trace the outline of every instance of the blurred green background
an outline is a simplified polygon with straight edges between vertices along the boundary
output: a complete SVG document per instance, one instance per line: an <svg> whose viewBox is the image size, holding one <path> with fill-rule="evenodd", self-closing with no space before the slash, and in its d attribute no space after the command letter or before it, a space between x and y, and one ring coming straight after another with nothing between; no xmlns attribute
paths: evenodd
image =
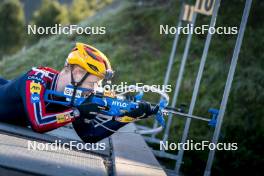
<svg viewBox="0 0 264 176"><path fill-rule="evenodd" d="M177 24L181 2L177 0L74 0L63 1L49 0L38 1L16 0L5 0L0 2L0 76L11 79L25 72L34 66L46 66L61 69L69 52L77 41L93 45L101 50L109 57L116 72L113 82L117 84L122 81L131 84L138 82L146 84L162 84L173 40L174 35L159 35L159 24L173 26ZM264 56L263 51L264 37L264 1L253 1L253 3L240 54L237 68L220 137L220 142L237 142L239 150L235 151L216 151L212 175L261 175L261 167L264 163L263 141L264 137L264 70ZM236 35L214 35L212 41L209 52L194 115L208 116L208 109L212 107L219 108L236 39ZM187 63L178 103L190 104L193 87L204 45L206 35L194 35ZM64 24L78 24L82 26L106 26L106 35L67 35L45 36L27 35L26 24L33 24L44 26L52 26L57 23ZM221 26L239 26L245 1L241 0L222 1L216 25ZM202 175L208 155L208 151L186 151L182 168L183 173L187 175ZM190 129L189 138L197 142L204 140L210 140L214 129L203 122L193 120ZM185 120L181 118L175 118L171 128L169 142L180 142ZM178 52L174 64L170 84L174 86L187 35L182 35L179 44ZM210 20L209 16L197 15L197 25L209 24ZM175 164L172 160L159 159L160 162L168 168L173 169ZM148 100L155 101L159 98L147 95ZM151 125L154 120L149 120L143 124ZM195 4L194 0L189 0L189 4ZM174 154L178 151L170 151Z"/></svg>

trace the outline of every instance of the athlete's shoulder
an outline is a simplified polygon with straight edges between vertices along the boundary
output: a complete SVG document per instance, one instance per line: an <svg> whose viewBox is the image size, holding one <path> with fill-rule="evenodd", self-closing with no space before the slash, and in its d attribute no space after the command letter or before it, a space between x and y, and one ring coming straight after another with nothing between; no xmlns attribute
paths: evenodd
<svg viewBox="0 0 264 176"><path fill-rule="evenodd" d="M45 67L39 66L41 67L34 67L30 69L27 73L27 80L31 80L35 82L45 84L52 81L55 78L53 77L59 73L57 70L56 70L49 67Z"/></svg>
<svg viewBox="0 0 264 176"><path fill-rule="evenodd" d="M60 72L50 67L46 67L40 66L36 68L47 72L49 72L54 74L58 74Z"/></svg>

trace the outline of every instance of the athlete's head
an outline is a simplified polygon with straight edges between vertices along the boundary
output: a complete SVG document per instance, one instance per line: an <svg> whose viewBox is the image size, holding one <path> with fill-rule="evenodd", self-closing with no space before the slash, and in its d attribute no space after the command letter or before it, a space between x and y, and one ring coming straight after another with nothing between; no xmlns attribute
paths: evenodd
<svg viewBox="0 0 264 176"><path fill-rule="evenodd" d="M108 59L102 52L95 48L89 45L81 43L76 43L76 47L70 52L66 61L63 69L60 73L57 88L58 91L63 91L66 85L72 84L73 86L85 88L94 89L99 85L101 80L106 79L112 79L113 73L110 63Z"/></svg>

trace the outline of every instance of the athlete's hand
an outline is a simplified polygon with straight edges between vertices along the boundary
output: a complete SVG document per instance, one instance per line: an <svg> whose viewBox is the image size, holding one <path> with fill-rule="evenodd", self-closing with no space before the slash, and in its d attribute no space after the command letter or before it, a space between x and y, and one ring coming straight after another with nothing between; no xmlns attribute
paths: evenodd
<svg viewBox="0 0 264 176"><path fill-rule="evenodd" d="M80 115L83 116L91 115L93 113L98 113L100 110L98 105L93 103L91 103L91 98L92 98L91 96L87 98L81 105L77 106L77 108L80 112Z"/></svg>
<svg viewBox="0 0 264 176"><path fill-rule="evenodd" d="M146 102L143 101L138 104L138 108L135 109L130 112L125 113L124 116L127 116L132 117L137 119L141 119L146 118L152 115L157 113L159 109L159 107L157 106L153 108L152 108L150 103Z"/></svg>

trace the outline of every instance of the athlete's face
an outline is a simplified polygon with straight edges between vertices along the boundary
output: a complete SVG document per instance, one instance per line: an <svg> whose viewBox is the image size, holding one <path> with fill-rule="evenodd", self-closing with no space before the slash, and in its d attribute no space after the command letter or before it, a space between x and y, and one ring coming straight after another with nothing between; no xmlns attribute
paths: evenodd
<svg viewBox="0 0 264 176"><path fill-rule="evenodd" d="M90 74L88 76L83 82L80 87L90 89L96 89L98 86L98 84L100 80L100 78L94 75ZM76 66L73 71L73 76L75 81L77 82L81 81L81 80L87 72L83 69L80 67Z"/></svg>
<svg viewBox="0 0 264 176"><path fill-rule="evenodd" d="M57 88L58 91L64 91L64 89L67 85L71 84L71 75L70 71L64 72L66 71L62 71L60 74L58 83ZM89 75L86 79L85 79L80 87L83 88L91 89L95 89L99 86L100 78L94 75L90 74ZM75 82L79 82L87 72L83 69L81 67L75 66L72 72L73 72L73 75Z"/></svg>

